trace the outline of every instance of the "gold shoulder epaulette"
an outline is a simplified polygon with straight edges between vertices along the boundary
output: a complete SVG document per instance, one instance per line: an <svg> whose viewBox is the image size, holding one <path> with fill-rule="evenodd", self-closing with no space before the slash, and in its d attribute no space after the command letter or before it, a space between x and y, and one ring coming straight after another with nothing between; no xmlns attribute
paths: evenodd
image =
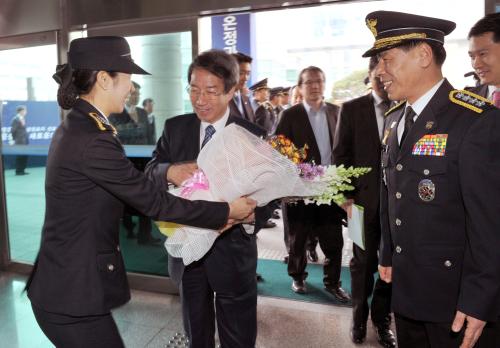
<svg viewBox="0 0 500 348"><path fill-rule="evenodd" d="M98 128L102 131L112 131L115 136L117 133L116 129L110 124L106 123L103 122L98 114L94 112L91 112L87 114L96 122Z"/></svg>
<svg viewBox="0 0 500 348"><path fill-rule="evenodd" d="M394 111L398 109L407 102L406 101L405 99L404 101L402 101L391 108L385 113L385 116L387 116Z"/></svg>
<svg viewBox="0 0 500 348"><path fill-rule="evenodd" d="M480 114L485 110L492 107L492 103L487 99L481 96L469 91L465 90L452 90L449 94L449 98L452 102L462 106Z"/></svg>

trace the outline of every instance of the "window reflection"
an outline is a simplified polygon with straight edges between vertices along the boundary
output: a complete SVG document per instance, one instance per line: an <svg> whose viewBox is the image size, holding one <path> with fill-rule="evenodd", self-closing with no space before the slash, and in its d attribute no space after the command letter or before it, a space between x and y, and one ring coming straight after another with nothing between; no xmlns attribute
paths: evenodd
<svg viewBox="0 0 500 348"><path fill-rule="evenodd" d="M6 193L7 213L11 258L16 261L34 262L39 247L41 231L45 209L44 188L46 155L54 132L60 122L60 112L56 100L57 86L51 77L57 62L56 44L0 51L1 80L0 91L1 106L0 111L0 118L2 133L2 152Z"/></svg>

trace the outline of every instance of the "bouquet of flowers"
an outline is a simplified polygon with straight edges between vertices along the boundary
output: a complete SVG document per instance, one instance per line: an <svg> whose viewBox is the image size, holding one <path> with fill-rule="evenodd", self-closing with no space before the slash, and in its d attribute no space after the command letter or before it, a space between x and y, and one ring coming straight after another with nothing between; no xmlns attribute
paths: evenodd
<svg viewBox="0 0 500 348"><path fill-rule="evenodd" d="M342 192L351 188L349 179L369 171L369 168L347 168L328 166L324 167L311 164L301 163L306 157L307 146L298 150L289 139L279 136L268 142L257 137L238 125L231 124L218 133L200 152L197 161L200 171L172 193L185 198L229 202L241 196L248 196L257 201L257 206L263 206L275 199L286 197L295 197L319 204L342 203ZM202 258L211 247L219 235L218 231L173 224L166 222L157 223L161 232L169 237L165 243L168 252L175 257L181 257L185 265Z"/></svg>
<svg viewBox="0 0 500 348"><path fill-rule="evenodd" d="M299 175L304 180L313 182L318 181L325 183L324 191L317 195L299 198L304 199L305 203L330 204L333 202L340 206L347 200L342 192L350 191L354 189L351 178L357 178L371 171L371 168L365 167L356 168L352 167L346 168L342 165L338 166L331 165L327 166L317 165L313 163L303 163L307 156L307 143L303 148L299 149L287 138L283 135L274 135L267 141L272 147L291 161L296 164ZM293 198L288 199L293 201Z"/></svg>

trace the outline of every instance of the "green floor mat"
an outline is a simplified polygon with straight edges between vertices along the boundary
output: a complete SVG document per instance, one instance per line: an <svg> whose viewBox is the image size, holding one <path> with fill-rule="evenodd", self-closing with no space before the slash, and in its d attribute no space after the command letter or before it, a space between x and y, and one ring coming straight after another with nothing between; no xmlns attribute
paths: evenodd
<svg viewBox="0 0 500 348"><path fill-rule="evenodd" d="M323 281L323 266L316 264L308 264L306 270L309 274L307 280L306 279L308 294L297 294L291 290L292 279L287 272L287 265L281 261L259 259L258 262L257 272L263 277L263 281L258 283L258 295L264 296L284 298L318 303L339 305L344 306L350 306L350 303L345 304L338 301L330 294L324 290ZM350 293L351 292L350 283L351 285L349 269L342 266L341 276L342 288Z"/></svg>

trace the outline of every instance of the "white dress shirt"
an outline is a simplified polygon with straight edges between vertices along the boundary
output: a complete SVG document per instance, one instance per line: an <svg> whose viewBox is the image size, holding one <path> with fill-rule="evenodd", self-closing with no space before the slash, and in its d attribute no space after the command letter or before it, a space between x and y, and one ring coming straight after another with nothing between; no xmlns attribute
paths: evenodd
<svg viewBox="0 0 500 348"><path fill-rule="evenodd" d="M424 109L435 94L444 81L444 79L442 79L437 83L416 101L412 105L407 102L405 106L405 112L408 107L412 107L412 108L416 115L413 117L414 123L418 117ZM403 132L404 132L405 116L401 117L401 118L397 128L398 142L400 144Z"/></svg>

